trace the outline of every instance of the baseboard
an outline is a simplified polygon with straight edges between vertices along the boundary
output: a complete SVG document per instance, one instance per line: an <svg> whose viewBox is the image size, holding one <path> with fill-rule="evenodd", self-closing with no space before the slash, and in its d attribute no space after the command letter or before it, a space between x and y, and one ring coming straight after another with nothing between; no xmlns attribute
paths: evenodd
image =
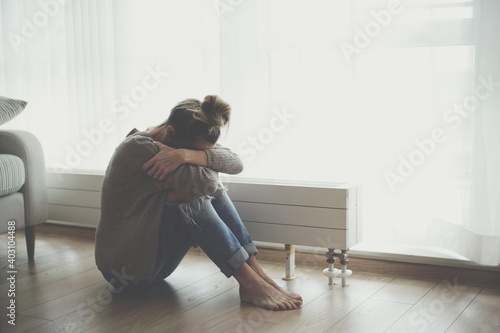
<svg viewBox="0 0 500 333"><path fill-rule="evenodd" d="M95 228L91 228L87 226L76 226L72 223L61 223L60 224L58 220L57 223L46 223L36 226L36 232L42 234L49 235L62 236L70 238L83 239L95 241Z"/></svg>
<svg viewBox="0 0 500 333"><path fill-rule="evenodd" d="M86 224L75 222L71 222L56 220L47 220L47 225L57 225L71 227L82 228L86 229L95 230L97 226L93 225Z"/></svg>
<svg viewBox="0 0 500 333"><path fill-rule="evenodd" d="M387 276L398 278L404 278L456 283L463 285L470 285L500 289L500 271L482 267L468 268L444 266L429 264L415 263L378 259L360 257L356 255L350 255L348 269L352 270L354 274L359 273ZM325 254L306 252L296 252L295 259L297 269L317 269L319 275L327 266ZM258 258L263 261L281 263L285 263L285 255L284 250L264 248L259 248ZM335 267L340 268L338 261Z"/></svg>

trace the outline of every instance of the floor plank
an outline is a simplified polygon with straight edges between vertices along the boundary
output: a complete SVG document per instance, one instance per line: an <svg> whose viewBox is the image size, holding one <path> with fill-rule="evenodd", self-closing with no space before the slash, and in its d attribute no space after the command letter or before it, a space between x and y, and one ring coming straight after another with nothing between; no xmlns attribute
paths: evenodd
<svg viewBox="0 0 500 333"><path fill-rule="evenodd" d="M325 330L324 332L343 332L348 333L369 332L371 333L384 332L412 306L408 304L374 300L370 299L346 315L340 320Z"/></svg>
<svg viewBox="0 0 500 333"><path fill-rule="evenodd" d="M466 333L471 332L492 333L496 333L500 332L500 290L488 289L483 289L466 309L462 313L460 316L446 332L449 333L457 333L461 332Z"/></svg>
<svg viewBox="0 0 500 333"><path fill-rule="evenodd" d="M387 331L392 333L401 332L445 332L468 306L481 290L482 288L459 285L457 280L453 283L448 281L437 284L401 318Z"/></svg>
<svg viewBox="0 0 500 333"><path fill-rule="evenodd" d="M243 332L254 333L267 333L277 325L266 322L258 321L245 321L240 318L231 317L230 319L220 323L210 329L206 331L200 331L206 333L231 333L238 332L245 333Z"/></svg>
<svg viewBox="0 0 500 333"><path fill-rule="evenodd" d="M386 277L377 277L353 274L349 279L349 284L345 287L338 285L332 286L329 291L318 297L309 303L304 305L300 310L290 311L290 315L286 320L285 324L289 332L321 332L326 330L363 303L391 281L393 279ZM268 332L282 332L282 325L278 325Z"/></svg>
<svg viewBox="0 0 500 333"><path fill-rule="evenodd" d="M101 316L92 322L92 326L97 327L99 331L113 332L147 330L157 322L174 320L179 314L188 311L237 286L236 280L226 278L221 272L216 272L203 278L191 279L192 283L180 289L170 283L167 278L163 292L159 294L153 289L150 293L144 292L120 295L108 306L102 312L103 316Z"/></svg>
<svg viewBox="0 0 500 333"><path fill-rule="evenodd" d="M21 312L23 315L46 319L47 320L54 320L78 310L85 306L91 306L99 302L100 298L105 300L106 295L104 293L108 288L108 283L104 281L87 287L80 289L72 293L67 294L60 297L36 306L31 307L28 309ZM89 295L95 295L93 297Z"/></svg>
<svg viewBox="0 0 500 333"><path fill-rule="evenodd" d="M20 241L16 266L18 270L16 284L17 326L7 326L4 313L0 322L0 332L32 332L36 333L71 332L133 332L150 333L173 332L280 332L460 332L500 332L500 290L462 285L456 280L429 280L355 272L347 281L347 287L342 287L338 278L333 286L329 286L326 278L317 267L299 260L296 270L297 279L283 282L284 267L282 263L261 261L262 266L274 281L284 288L303 295L304 305L298 310L275 312L262 309L240 302L237 282L233 278L227 279L214 264L200 251L191 251L178 268L164 283L148 290L113 295L95 265L92 233L84 231L82 239L78 237L82 230L72 230L67 237L57 234L59 227L44 235L44 227L37 234L37 254L34 262L28 262L24 244ZM5 296L9 289L6 278L0 281L0 303L3 309L8 300ZM0 235L0 250L5 247L5 235ZM0 264L7 265L6 256L0 256ZM0 272L6 274L5 266Z"/></svg>
<svg viewBox="0 0 500 333"><path fill-rule="evenodd" d="M174 317L166 319L161 319L148 327L143 333L181 332L190 333L206 332L219 324L231 318L234 311L242 306L239 297L238 288L232 288L226 292L185 312L177 313Z"/></svg>
<svg viewBox="0 0 500 333"><path fill-rule="evenodd" d="M103 281L102 280L102 276L97 269L90 269L78 275L69 275L65 278L60 280L26 292L20 292L17 296L18 310L21 314L24 311L59 298ZM41 313L39 315L41 319L45 319Z"/></svg>
<svg viewBox="0 0 500 333"><path fill-rule="evenodd" d="M19 295L26 293L35 289L39 289L45 286L67 278L68 275L77 275L89 270L94 262L93 256L76 256L74 259L65 264L64 261L59 261L59 264L49 269L43 269L39 272L37 272L36 267L40 262L33 263L32 272L31 272L25 276L21 276L19 270L16 282ZM0 293L4 293L8 286L4 285L0 285ZM44 267L47 265L39 265Z"/></svg>
<svg viewBox="0 0 500 333"><path fill-rule="evenodd" d="M17 315L16 318L15 325L10 325L3 317L0 321L0 332L17 333L25 332L29 330L33 329L47 323L47 321L40 319L21 315Z"/></svg>
<svg viewBox="0 0 500 333"><path fill-rule="evenodd" d="M429 292L436 284L437 282L408 279L396 278L370 298L373 300L395 302L409 304L415 304Z"/></svg>

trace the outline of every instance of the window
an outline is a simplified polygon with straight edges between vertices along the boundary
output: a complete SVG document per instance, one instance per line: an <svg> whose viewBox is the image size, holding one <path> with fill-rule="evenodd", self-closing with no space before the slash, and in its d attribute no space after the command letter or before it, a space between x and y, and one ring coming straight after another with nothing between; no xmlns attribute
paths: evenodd
<svg viewBox="0 0 500 333"><path fill-rule="evenodd" d="M493 153L499 147L493 130L486 130L498 119L493 110L498 101L495 66L500 28L495 19L500 13L499 4L491 1L455 0L359 0L355 1L301 0L181 1L139 0L91 0L71 2L48 11L31 1L1 1L0 13L3 41L0 45L0 92L28 100L30 108L8 126L31 129L45 143L48 168L103 172L115 147L133 126L142 129L165 120L172 105L183 99L217 92L233 106L232 123L222 142L240 154L245 164L244 177L327 182L355 182L363 185L364 237L366 241L395 241L410 245L443 247L457 251L474 236L499 236L497 176L490 171L481 179L479 170L494 170L499 162ZM15 51L8 37L16 34L26 39ZM29 38L23 35L27 22L33 23L37 32ZM465 236L451 239L449 231L456 228ZM488 98L472 100L478 89ZM484 260L469 253L461 253L479 262Z"/></svg>

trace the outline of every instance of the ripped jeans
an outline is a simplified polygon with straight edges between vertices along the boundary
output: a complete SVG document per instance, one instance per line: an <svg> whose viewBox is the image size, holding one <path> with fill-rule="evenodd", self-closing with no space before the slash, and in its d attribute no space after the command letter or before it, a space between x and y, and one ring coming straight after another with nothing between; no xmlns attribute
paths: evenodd
<svg viewBox="0 0 500 333"><path fill-rule="evenodd" d="M154 275L150 281L140 281L140 284L149 284L159 282L169 276L178 266L191 247L196 245L200 246L209 257L227 277L232 276L235 270L241 266L250 256L257 254L257 249L225 189L218 189L213 195L200 197L188 203L165 203L159 234L159 240ZM105 278L113 285L116 280L114 276L107 272L102 272Z"/></svg>

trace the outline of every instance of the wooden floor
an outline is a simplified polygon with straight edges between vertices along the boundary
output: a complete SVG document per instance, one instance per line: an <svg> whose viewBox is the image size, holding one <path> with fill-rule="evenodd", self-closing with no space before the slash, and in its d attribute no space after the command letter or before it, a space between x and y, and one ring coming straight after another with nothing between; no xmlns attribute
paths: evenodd
<svg viewBox="0 0 500 333"><path fill-rule="evenodd" d="M471 286L459 285L454 281L427 281L386 276L354 273L345 289L338 283L330 287L320 270L297 266L298 278L290 282L281 281L284 267L280 264L261 262L269 274L282 286L303 296L305 305L299 310L280 312L265 311L239 302L238 286L234 279L227 279L209 259L197 253L190 253L164 285L154 290L116 295L112 295L94 264L93 241L88 237L79 238L77 234L66 236L38 233L36 243L36 261L28 264L23 233L19 230L16 263L16 326L8 325L6 319L9 284L5 277L7 273L7 234L0 235L0 265L2 272L0 283L1 307L0 332L142 332L315 332L483 332L500 332L500 290Z"/></svg>

